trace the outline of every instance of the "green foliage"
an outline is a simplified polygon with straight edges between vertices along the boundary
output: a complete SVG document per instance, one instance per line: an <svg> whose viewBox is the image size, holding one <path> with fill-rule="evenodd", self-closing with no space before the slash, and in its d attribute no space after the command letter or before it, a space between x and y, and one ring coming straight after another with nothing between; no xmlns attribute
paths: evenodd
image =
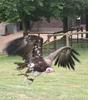
<svg viewBox="0 0 88 100"><path fill-rule="evenodd" d="M63 7L62 16L72 16L70 17L74 16L81 15L83 12L85 8L84 5L85 2L82 0L69 0L71 1L67 0L63 0Z"/></svg>
<svg viewBox="0 0 88 100"><path fill-rule="evenodd" d="M32 21L34 21L42 19L42 17L45 17L48 22L49 22L51 18L59 18L59 17L63 18L65 16L74 16L82 14L85 10L85 7L87 10L88 6L87 7L88 3L86 5L86 2L88 2L87 0L0 0L0 21L15 22L21 21L24 25L26 27L25 23L29 20ZM26 29L25 27L24 30Z"/></svg>
<svg viewBox="0 0 88 100"><path fill-rule="evenodd" d="M84 9L85 7L84 12L86 14L88 14L88 0L84 0Z"/></svg>
<svg viewBox="0 0 88 100"><path fill-rule="evenodd" d="M60 0L1 0L0 3L0 14L3 19L4 20L13 22L11 21L18 21L24 19L25 17L30 19L31 20L37 20L41 18L42 17L44 17L48 19L51 17L56 17L61 13L59 13L63 8L62 4L63 5Z"/></svg>
<svg viewBox="0 0 88 100"><path fill-rule="evenodd" d="M18 21L23 19L28 16L31 16L33 11L36 9L36 6L37 5L39 2L40 1L36 2L36 5L35 4L34 0L1 0L4 2L1 2L1 6L2 4L1 9L5 15L6 16L2 16L5 18L2 19L5 19L7 21L12 21L10 22L14 21ZM2 13L0 14L2 15Z"/></svg>
<svg viewBox="0 0 88 100"><path fill-rule="evenodd" d="M26 23L28 20L33 21L39 20L43 17L44 17L48 20L46 21L50 21L50 18L55 17L53 18L58 18L59 14L60 16L61 11L63 8L63 6L60 0L1 0L0 3L0 20L3 21L12 22L16 22L21 21L23 23L24 31L28 30L26 28Z"/></svg>
<svg viewBox="0 0 88 100"><path fill-rule="evenodd" d="M81 12L85 10L82 10L86 7L87 7L86 1L88 0L69 0L71 1L67 0L1 0L0 3L0 18L4 19L2 20L11 21L19 21L23 19L28 18L31 20L38 20L42 17L44 17L48 19L52 18L53 17L58 18L62 13L65 16L73 16L74 14L78 14L83 13Z"/></svg>

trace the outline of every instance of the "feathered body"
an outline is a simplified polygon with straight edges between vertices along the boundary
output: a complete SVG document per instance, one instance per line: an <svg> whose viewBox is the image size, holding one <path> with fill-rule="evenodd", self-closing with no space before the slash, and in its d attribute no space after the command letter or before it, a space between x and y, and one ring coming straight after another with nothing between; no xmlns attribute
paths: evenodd
<svg viewBox="0 0 88 100"><path fill-rule="evenodd" d="M48 65L48 62L47 64L43 57L39 56L35 56L37 57L33 57L31 60L31 64L35 65L33 67L33 71L43 72L46 71L47 68L51 66ZM29 70L30 68L30 62L29 64Z"/></svg>
<svg viewBox="0 0 88 100"><path fill-rule="evenodd" d="M75 63L75 61L80 62L76 56L77 55L79 55L75 50L70 47L65 46L60 48L55 51L51 53L46 57L44 58L42 55L42 51L43 39L40 37L32 35L27 35L27 36L14 40L10 43L8 45L5 49L9 56L10 55L18 55L22 57L24 59L25 67L24 66L22 67L23 64L19 64L18 62L19 69L22 69L26 67L28 68L26 72L26 73L38 71L36 72L42 72L46 71L46 69L51 67L53 62L54 60L55 62L54 66L55 65L58 65L58 67L60 66L66 68L73 69L74 71L75 67L74 69Z"/></svg>

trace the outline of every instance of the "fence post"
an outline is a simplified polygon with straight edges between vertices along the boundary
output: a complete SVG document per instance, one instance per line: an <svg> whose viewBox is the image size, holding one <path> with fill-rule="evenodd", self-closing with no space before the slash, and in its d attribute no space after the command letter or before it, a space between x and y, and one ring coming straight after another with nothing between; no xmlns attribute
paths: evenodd
<svg viewBox="0 0 88 100"><path fill-rule="evenodd" d="M54 34L54 50L56 50L56 36Z"/></svg>
<svg viewBox="0 0 88 100"><path fill-rule="evenodd" d="M66 33L66 46L70 46L69 37L68 33L67 35Z"/></svg>
<svg viewBox="0 0 88 100"><path fill-rule="evenodd" d="M72 46L73 43L72 38L72 34L70 37L70 45Z"/></svg>

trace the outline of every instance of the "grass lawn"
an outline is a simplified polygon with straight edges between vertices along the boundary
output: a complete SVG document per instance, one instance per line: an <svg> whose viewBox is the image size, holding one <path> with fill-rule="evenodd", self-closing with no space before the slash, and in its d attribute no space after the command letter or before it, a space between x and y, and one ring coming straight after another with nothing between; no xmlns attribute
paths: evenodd
<svg viewBox="0 0 88 100"><path fill-rule="evenodd" d="M88 100L88 48L84 48L80 49L81 48L77 49L81 54L81 56L79 58L81 62L82 63L77 63L75 67L76 67L76 70L74 71L66 69L54 67L55 71L56 72L50 73L44 73L35 79L35 80L30 86L27 81L26 81L24 76L18 76L19 72L16 69L16 64L15 66L14 62L22 61L21 58L17 57L8 57L4 55L0 55L0 100Z"/></svg>

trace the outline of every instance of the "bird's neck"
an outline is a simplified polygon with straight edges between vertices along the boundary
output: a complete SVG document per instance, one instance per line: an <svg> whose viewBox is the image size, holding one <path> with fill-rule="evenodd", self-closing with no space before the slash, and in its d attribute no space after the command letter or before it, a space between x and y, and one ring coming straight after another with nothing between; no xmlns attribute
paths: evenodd
<svg viewBox="0 0 88 100"><path fill-rule="evenodd" d="M50 59L46 58L44 58L45 62L50 66L52 65L52 61Z"/></svg>

